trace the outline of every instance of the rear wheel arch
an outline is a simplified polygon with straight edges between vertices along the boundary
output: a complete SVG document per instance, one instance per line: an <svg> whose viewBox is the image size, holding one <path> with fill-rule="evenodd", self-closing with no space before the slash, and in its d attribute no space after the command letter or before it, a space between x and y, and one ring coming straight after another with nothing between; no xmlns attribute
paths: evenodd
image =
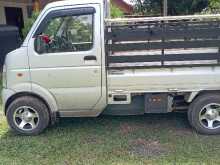
<svg viewBox="0 0 220 165"><path fill-rule="evenodd" d="M220 90L202 90L204 91L192 92L191 91L189 98L191 97L192 98L186 101L191 104L191 102L192 104L194 100L199 97L204 95L219 94L220 96Z"/></svg>
<svg viewBox="0 0 220 165"><path fill-rule="evenodd" d="M202 90L204 91L192 92L191 92L188 98L192 97L190 98L192 99L186 101L189 103L189 108L187 114L188 112L188 119L190 124L192 125L192 113L191 115L192 111L191 109L193 105L194 104L196 99L200 97L211 95L219 95L220 97L220 90Z"/></svg>
<svg viewBox="0 0 220 165"><path fill-rule="evenodd" d="M203 127L204 126L201 126L200 122L198 119L198 115L202 112L203 108L209 105L214 104L220 104L220 91L216 90L217 91L205 91L201 92L194 98L190 104L188 111L188 119L191 125L199 132L203 134L219 134L220 130L220 128L215 129L211 130ZM218 113L220 113L219 111Z"/></svg>

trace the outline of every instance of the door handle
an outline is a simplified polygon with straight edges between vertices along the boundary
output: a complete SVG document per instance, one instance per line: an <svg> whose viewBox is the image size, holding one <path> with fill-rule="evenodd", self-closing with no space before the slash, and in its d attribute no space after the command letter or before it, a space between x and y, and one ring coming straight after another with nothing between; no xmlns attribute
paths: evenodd
<svg viewBox="0 0 220 165"><path fill-rule="evenodd" d="M96 61L97 60L96 56L90 55L92 56L85 56L84 59L86 61Z"/></svg>

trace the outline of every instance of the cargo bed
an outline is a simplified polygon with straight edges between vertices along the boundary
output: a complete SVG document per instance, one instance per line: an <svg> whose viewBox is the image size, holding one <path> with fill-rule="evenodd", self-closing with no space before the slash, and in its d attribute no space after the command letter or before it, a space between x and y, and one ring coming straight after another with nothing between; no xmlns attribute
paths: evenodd
<svg viewBox="0 0 220 165"><path fill-rule="evenodd" d="M147 18L111 19L106 19L106 29L105 33L106 44L107 64L109 69L130 69L164 67L186 67L209 66L218 66L220 59L220 15L209 15L203 16L186 16L164 17Z"/></svg>

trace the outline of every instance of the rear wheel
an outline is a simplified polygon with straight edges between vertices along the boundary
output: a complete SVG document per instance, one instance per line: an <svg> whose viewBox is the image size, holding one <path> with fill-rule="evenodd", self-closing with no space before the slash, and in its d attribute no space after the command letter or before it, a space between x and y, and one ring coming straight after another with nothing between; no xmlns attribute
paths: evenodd
<svg viewBox="0 0 220 165"><path fill-rule="evenodd" d="M37 98L29 96L24 96L14 100L9 106L6 114L7 120L12 130L19 134L28 135L36 135L40 133L48 126L49 122L49 115L47 106L40 100Z"/></svg>
<svg viewBox="0 0 220 165"><path fill-rule="evenodd" d="M220 134L220 95L218 94L213 94L215 93L211 94L205 94L200 96L194 100L189 109L188 116L190 123L199 133L206 134Z"/></svg>

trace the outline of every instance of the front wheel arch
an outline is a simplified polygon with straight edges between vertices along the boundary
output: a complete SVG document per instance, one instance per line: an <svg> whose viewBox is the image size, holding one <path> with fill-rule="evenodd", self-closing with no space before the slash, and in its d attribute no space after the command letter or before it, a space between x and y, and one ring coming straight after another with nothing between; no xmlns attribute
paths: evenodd
<svg viewBox="0 0 220 165"><path fill-rule="evenodd" d="M11 103L15 100L20 97L27 96L34 97L42 101L47 107L49 115L50 123L53 124L55 123L56 119L56 113L52 111L50 107L46 101L40 96L34 93L28 92L18 92L20 93L15 93L17 94L13 95L6 101L4 109L4 113L6 116L7 110L8 108Z"/></svg>

